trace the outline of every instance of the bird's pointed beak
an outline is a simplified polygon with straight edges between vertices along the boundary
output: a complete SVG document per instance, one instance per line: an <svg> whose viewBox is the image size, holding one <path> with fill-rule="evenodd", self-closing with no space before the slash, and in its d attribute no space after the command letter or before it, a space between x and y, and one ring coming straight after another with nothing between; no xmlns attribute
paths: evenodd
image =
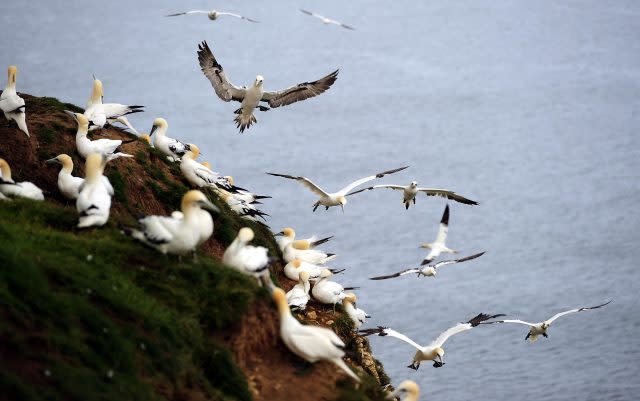
<svg viewBox="0 0 640 401"><path fill-rule="evenodd" d="M341 204L341 208L343 213L344 213L344 205Z"/></svg>
<svg viewBox="0 0 640 401"><path fill-rule="evenodd" d="M202 208L210 211L216 213L220 213L220 209L208 200L204 200L198 202L201 207Z"/></svg>
<svg viewBox="0 0 640 401"><path fill-rule="evenodd" d="M49 159L44 162L47 164L61 164L61 162L56 158L51 158L53 159Z"/></svg>
<svg viewBox="0 0 640 401"><path fill-rule="evenodd" d="M277 236L284 236L284 232L280 231L282 232L275 233L274 236L274 237Z"/></svg>
<svg viewBox="0 0 640 401"><path fill-rule="evenodd" d="M157 128L157 127L155 124L151 129L149 135L151 137Z"/></svg>

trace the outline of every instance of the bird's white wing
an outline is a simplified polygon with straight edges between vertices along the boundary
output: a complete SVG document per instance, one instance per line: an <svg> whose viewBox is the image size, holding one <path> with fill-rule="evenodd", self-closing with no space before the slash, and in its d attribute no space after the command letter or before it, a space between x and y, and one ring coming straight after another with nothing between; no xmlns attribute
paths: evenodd
<svg viewBox="0 0 640 401"><path fill-rule="evenodd" d="M0 110L8 113L17 111L20 109L25 107L25 100L20 97L16 95L10 95L0 101Z"/></svg>
<svg viewBox="0 0 640 401"><path fill-rule="evenodd" d="M112 196L114 195L114 190L107 176L102 176L101 180L109 195Z"/></svg>
<svg viewBox="0 0 640 401"><path fill-rule="evenodd" d="M479 253L462 258L451 260L441 261L435 264L434 267L436 269L447 265L456 264L462 262L463 262L474 259L483 255L486 252L482 252L480 253Z"/></svg>
<svg viewBox="0 0 640 401"><path fill-rule="evenodd" d="M418 188L418 191L424 193L428 196L437 196L442 197L453 200L460 203L472 205L477 205L477 202L466 198L462 196L455 193L455 192L444 189L428 188Z"/></svg>
<svg viewBox="0 0 640 401"><path fill-rule="evenodd" d="M143 106L136 105L132 105L132 106L114 103L107 103L102 105L105 116L110 119L114 119L126 115L140 112L144 112L142 111Z"/></svg>
<svg viewBox="0 0 640 401"><path fill-rule="evenodd" d="M305 177L274 173L266 173L270 175L296 180L309 189L313 192L320 196L328 196L328 193L321 188Z"/></svg>
<svg viewBox="0 0 640 401"><path fill-rule="evenodd" d="M166 15L164 16L167 17L178 16L182 15L199 14L208 14L209 12L210 11L200 10L194 10L190 11L182 12Z"/></svg>
<svg viewBox="0 0 640 401"><path fill-rule="evenodd" d="M208 78L216 93L222 100L228 102L232 100L241 102L244 98L246 92L245 88L241 88L234 85L228 80L221 65L217 62L205 40L198 46L198 58L201 69L205 76Z"/></svg>
<svg viewBox="0 0 640 401"><path fill-rule="evenodd" d="M419 350L421 350L423 347L405 335L394 330L383 326L379 326L376 328L359 330L359 333L365 336L376 334L379 336L387 336L394 337L409 344Z"/></svg>
<svg viewBox="0 0 640 401"><path fill-rule="evenodd" d="M536 324L527 322L517 319L508 319L504 320L499 320L491 322L488 323L512 323L526 325L531 327L536 326Z"/></svg>
<svg viewBox="0 0 640 401"><path fill-rule="evenodd" d="M371 180L384 177L386 175L401 171L409 167L405 166L403 167L390 170L384 171L380 173L360 179L355 181L338 191L339 194L345 195L350 191L360 185Z"/></svg>
<svg viewBox="0 0 640 401"><path fill-rule="evenodd" d="M447 204L443 213L440 224L438 233L436 239L436 243L444 244L445 242L448 231L449 215L449 208L448 204Z"/></svg>
<svg viewBox="0 0 640 401"><path fill-rule="evenodd" d="M420 269L416 268L410 268L412 269L408 269L389 275L371 277L370 280L380 280L398 277L409 274L416 273L420 272Z"/></svg>
<svg viewBox="0 0 640 401"><path fill-rule="evenodd" d="M613 301L609 301L603 304L591 307L586 307L574 309L562 312L556 314L546 321L549 325L550 324L555 320L560 317L569 314L579 312L587 310L590 310L599 308L609 304L609 303Z"/></svg>
<svg viewBox="0 0 640 401"><path fill-rule="evenodd" d="M178 220L171 217L157 216L148 216L139 220L140 225L144 234L146 240L154 244L161 244L170 242L173 239L175 230L178 224Z"/></svg>
<svg viewBox="0 0 640 401"><path fill-rule="evenodd" d="M274 108L287 105L313 97L323 93L330 88L332 84L336 81L338 72L340 70L336 70L324 77L312 82L306 82L278 91L272 91L264 92L261 101L264 101L268 103L270 107Z"/></svg>
<svg viewBox="0 0 640 401"><path fill-rule="evenodd" d="M489 315L482 313L480 313L465 323L460 323L448 329L439 335L430 345L436 347L441 347L450 337L454 335L471 329L486 321L486 320L502 316L504 316L503 314ZM489 323L495 323L494 321Z"/></svg>
<svg viewBox="0 0 640 401"><path fill-rule="evenodd" d="M348 196L363 192L364 191L371 190L379 188L386 188L396 190L404 190L406 187L399 185L389 185L383 184L385 185L377 185L369 187L364 188L359 190L348 193L346 196Z"/></svg>
<svg viewBox="0 0 640 401"><path fill-rule="evenodd" d="M259 21L237 14L228 12L218 12L219 15L227 15L232 16L237 18L246 20L251 22L258 23Z"/></svg>

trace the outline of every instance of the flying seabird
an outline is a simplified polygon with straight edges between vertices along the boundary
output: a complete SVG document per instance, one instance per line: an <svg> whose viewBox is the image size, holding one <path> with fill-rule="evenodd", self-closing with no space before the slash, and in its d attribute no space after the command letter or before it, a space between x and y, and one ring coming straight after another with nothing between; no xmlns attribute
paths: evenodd
<svg viewBox="0 0 640 401"><path fill-rule="evenodd" d="M321 239L317 239L317 237L313 236L305 239L295 240L296 234L294 229L290 227L286 227L280 232L273 235L276 237L276 241L281 251L284 252L284 249L290 244L296 242L296 245L294 245L297 249L304 248L308 249L312 249L319 245L323 244L327 242L333 238L333 236L327 237Z"/></svg>
<svg viewBox="0 0 640 401"><path fill-rule="evenodd" d="M299 182L321 198L314 204L313 211L315 211L320 205L324 206L326 211L333 206L341 206L344 213L344 206L347 202L346 196L348 192L360 185L377 178L381 178L386 175L398 172L408 168L408 166L389 170L357 180L351 183L337 192L332 193L328 193L308 179L308 178L300 176L293 176L284 174L272 173L267 172L266 174L285 178L295 180Z"/></svg>
<svg viewBox="0 0 640 401"><path fill-rule="evenodd" d="M418 371L421 361L430 360L434 362L433 367L441 367L445 364L442 359L444 352L443 345L451 336L471 329L479 325L480 323L493 318L504 316L504 314L490 315L481 313L465 323L460 323L448 329L442 333L433 341L427 346L419 345L408 337L394 330L387 327L378 326L378 328L366 329L361 330L358 332L364 336L375 334L382 336L388 336L397 338L411 345L417 349L412 362L408 367Z"/></svg>
<svg viewBox="0 0 640 401"><path fill-rule="evenodd" d="M101 226L107 223L110 214L111 198L114 194L113 188L109 181L103 174L107 160L103 154L99 153L92 153L86 158L85 169L85 178L79 189L79 193L76 202L76 208L79 215L79 222L77 227L82 228L97 226Z"/></svg>
<svg viewBox="0 0 640 401"><path fill-rule="evenodd" d="M94 77L92 92L91 96L88 101L87 106L83 114L89 119L89 129L103 128L108 123L120 122L136 134L138 133L129 122L125 115L142 112L144 106L134 105L126 105L114 103L103 103L103 86L102 82ZM73 113L68 111L66 113Z"/></svg>
<svg viewBox="0 0 640 401"><path fill-rule="evenodd" d="M344 24L340 22L323 16L303 9L300 9L301 12L308 15L315 17L319 19L325 24L332 24L337 25L350 30L354 30L354 28L348 25Z"/></svg>
<svg viewBox="0 0 640 401"><path fill-rule="evenodd" d="M84 181L84 178L73 176L72 173L74 166L72 158L66 154L61 154L44 162L48 164L59 164L62 166L59 172L57 182L58 188L62 194L67 198L73 200L77 199L79 194L79 189ZM106 185L110 185L106 176L101 177Z"/></svg>
<svg viewBox="0 0 640 401"><path fill-rule="evenodd" d="M395 190L403 190L403 202L407 210L412 202L415 204L416 200L416 196L419 192L423 192L428 196L437 196L446 198L461 203L471 205L477 205L477 202L466 198L451 191L446 189L426 188L420 188L417 181L412 181L408 186L394 185L377 185L355 191L346 195L349 196L365 191L380 188L387 188Z"/></svg>
<svg viewBox="0 0 640 401"><path fill-rule="evenodd" d="M16 122L19 129L25 133L29 137L28 127L26 123L25 102L21 97L17 95L16 86L17 74L18 70L16 66L8 66L8 81L6 86L0 96L0 110L2 110L4 115L7 120L12 120Z"/></svg>
<svg viewBox="0 0 640 401"><path fill-rule="evenodd" d="M310 263L302 261L299 259L295 259L286 264L283 270L286 277L294 281L298 281L300 273L305 272L309 274L309 281L315 281L319 280L323 269L325 269L325 267L320 266ZM337 274L342 272L346 269L329 269L333 274Z"/></svg>
<svg viewBox="0 0 640 401"><path fill-rule="evenodd" d="M414 381L406 380L401 382L399 386L390 394L388 398L392 399L399 398L400 401L418 401L419 396L420 392L419 387Z"/></svg>
<svg viewBox="0 0 640 401"><path fill-rule="evenodd" d="M249 21L249 22L258 23L259 21L237 14L228 12L222 12L215 10L208 11L204 10L191 10L193 11L180 12L172 14L166 15L164 17L170 17L186 15L199 14L207 14L207 16L210 20L214 21L220 16L226 15Z"/></svg>
<svg viewBox="0 0 640 401"><path fill-rule="evenodd" d="M535 323L531 323L520 320L499 320L482 324L503 323L515 323L525 325L530 327L530 329L524 341L531 339L531 342L535 342L540 334L541 335L546 338L548 337L547 331L553 321L562 316L578 312L600 308L612 302L611 300L603 304L591 307L584 307L565 311L556 314L549 319L542 322Z"/></svg>
<svg viewBox="0 0 640 401"><path fill-rule="evenodd" d="M109 139L102 139L92 140L87 137L88 133L89 121L85 115L78 113L72 113L78 124L76 136L76 147L79 154L86 159L90 154L97 153L104 155L107 159L109 161L119 157L133 157L132 155L125 153L119 152L120 146L124 143L128 143L136 141L138 139L134 139L126 141Z"/></svg>
<svg viewBox="0 0 640 401"><path fill-rule="evenodd" d="M291 351L308 362L313 363L321 360L325 360L331 362L340 368L349 376L357 382L361 382L358 377L346 364L342 359L345 354L345 344L333 331L327 328L310 325L303 325L295 318L291 314L284 291L279 288L274 288L272 294L273 299L277 306L280 319L280 335L283 342L287 347Z"/></svg>
<svg viewBox="0 0 640 401"><path fill-rule="evenodd" d="M204 74L209 80L219 98L226 102L235 101L241 102L241 107L235 111L236 116L235 121L241 133L257 121L253 113L255 108L266 112L269 108L258 103L265 102L272 108L288 105L303 100L316 96L328 90L337 78L338 70L316 81L302 83L280 91L263 91L263 77L258 75L251 87L237 87L228 80L222 67L216 60L206 42L205 40L199 45L198 57L201 68Z"/></svg>
<svg viewBox="0 0 640 401"><path fill-rule="evenodd" d="M0 193L7 197L17 197L31 199L40 201L45 199L42 190L34 184L30 182L15 182L12 177L11 169L7 161L0 158L0 170L1 174L0 181Z"/></svg>
<svg viewBox="0 0 640 401"><path fill-rule="evenodd" d="M190 146L178 140L166 136L166 132L168 129L168 122L163 118L156 118L153 123L152 129L150 130L149 137L156 135L153 139L153 143L154 147L160 150L164 154L165 154L170 161L180 161L181 158L189 148Z"/></svg>
<svg viewBox="0 0 640 401"><path fill-rule="evenodd" d="M268 268L270 263L268 255L268 251L265 247L248 245L249 242L253 240L254 236L253 230L247 227L244 227L239 230L238 234L232 243L228 246L223 255L222 262L235 269L247 275L251 275L257 279L259 284L261 283L260 278L268 276L269 272Z"/></svg>
<svg viewBox="0 0 640 401"><path fill-rule="evenodd" d="M343 301L343 307L345 311L354 324L355 330L360 329L361 325L365 323L366 319L371 317L363 309L357 308L355 304L357 300L356 294L351 293L347 293Z"/></svg>
<svg viewBox="0 0 640 401"><path fill-rule="evenodd" d="M210 237L213 231L213 221L209 212L202 209L217 213L219 209L209 201L203 193L197 190L190 190L183 195L181 202L181 212L175 212L170 216L163 216L153 215L144 217L138 220L139 228L124 228L124 233L164 254L184 255L190 252L195 254L195 248Z"/></svg>
<svg viewBox="0 0 640 401"><path fill-rule="evenodd" d="M442 253L450 253L454 254L458 252L458 251L449 248L445 245L445 241L447 236L448 231L449 215L449 205L447 204L443 213L440 224L436 240L432 243L424 243L419 246L422 248L430 249L429 253L423 260L421 265L427 265L430 263Z"/></svg>
<svg viewBox="0 0 640 401"><path fill-rule="evenodd" d="M380 280L398 277L409 274L417 274L417 277L423 276L428 277L436 277L437 269L443 266L454 264L471 260L483 255L486 252L482 252L473 255L458 259L441 261L436 263L433 265L425 265L418 268L413 268L405 270L389 275L379 276L369 278L372 280Z"/></svg>
<svg viewBox="0 0 640 401"><path fill-rule="evenodd" d="M304 310L310 298L309 292L310 290L309 273L304 271L299 273L299 281L291 290L286 293L286 297L289 307L294 308L301 310Z"/></svg>

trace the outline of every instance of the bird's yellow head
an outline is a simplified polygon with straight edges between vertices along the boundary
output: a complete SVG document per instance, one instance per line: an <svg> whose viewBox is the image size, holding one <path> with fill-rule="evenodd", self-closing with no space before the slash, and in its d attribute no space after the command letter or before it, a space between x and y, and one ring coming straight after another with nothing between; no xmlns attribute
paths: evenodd
<svg viewBox="0 0 640 401"><path fill-rule="evenodd" d="M92 180L102 175L104 168L105 164L103 155L99 153L92 153L87 157L85 165L85 175L87 179Z"/></svg>
<svg viewBox="0 0 640 401"><path fill-rule="evenodd" d="M2 177L3 180L8 181L12 181L11 172L10 166L9 165L7 161L1 158L0 159L0 170Z"/></svg>
<svg viewBox="0 0 640 401"><path fill-rule="evenodd" d="M74 169L73 168L74 164L72 159L69 155L65 154L61 154L53 158L46 161L47 164L55 163L60 164L62 165L64 170L68 170L69 172Z"/></svg>
<svg viewBox="0 0 640 401"><path fill-rule="evenodd" d="M141 139L147 143L149 145L151 145L151 139L150 135L146 134L141 134L140 136L140 140Z"/></svg>
<svg viewBox="0 0 640 401"><path fill-rule="evenodd" d="M234 178L231 176L227 176L223 177L226 178L230 185L234 185Z"/></svg>
<svg viewBox="0 0 640 401"><path fill-rule="evenodd" d="M102 82L98 79L94 79L92 91L91 100L94 102L101 101L103 96L103 86Z"/></svg>
<svg viewBox="0 0 640 401"><path fill-rule="evenodd" d="M307 271L303 271L299 273L299 280L304 283L304 282L308 282L309 280L310 275L309 274Z"/></svg>
<svg viewBox="0 0 640 401"><path fill-rule="evenodd" d="M293 266L293 267L297 269L300 268L301 264L301 260L299 259L295 259L291 262Z"/></svg>
<svg viewBox="0 0 640 401"><path fill-rule="evenodd" d="M11 85L16 85L17 75L18 70L16 66L11 65L11 66L8 67L8 84Z"/></svg>
<svg viewBox="0 0 640 401"><path fill-rule="evenodd" d="M211 168L211 164L209 162L205 161L200 163L202 164L200 165L204 165L203 166L210 169Z"/></svg>
<svg viewBox="0 0 640 401"><path fill-rule="evenodd" d="M346 301L351 303L355 303L357 300L357 298L355 294L353 293L347 293L344 299Z"/></svg>
<svg viewBox="0 0 640 401"><path fill-rule="evenodd" d="M88 130L89 122L87 118L84 114L79 113L75 113L75 117L77 121L79 130Z"/></svg>
<svg viewBox="0 0 640 401"><path fill-rule="evenodd" d="M186 152L185 157L189 157L193 160L197 159L197 158L200 154L200 149L194 144L188 144L188 146L189 150Z"/></svg>
<svg viewBox="0 0 640 401"><path fill-rule="evenodd" d="M399 397L403 400L409 400L414 401L418 400L419 394L419 387L414 381L410 380L406 380L401 383L391 395L391 397Z"/></svg>
<svg viewBox="0 0 640 401"><path fill-rule="evenodd" d="M238 234L238 237L241 242L247 243L254 239L254 233L252 229L247 227L242 227L244 228L241 228Z"/></svg>
<svg viewBox="0 0 640 401"><path fill-rule="evenodd" d="M328 269L322 269L320 277L323 278L327 278L332 276L333 275L331 271Z"/></svg>
<svg viewBox="0 0 640 401"><path fill-rule="evenodd" d="M182 199L181 206L182 211L186 213L193 208L203 208L215 212L219 212L218 208L210 202L206 196L202 192L198 190L191 190L186 192Z"/></svg>
<svg viewBox="0 0 640 401"><path fill-rule="evenodd" d="M297 240L292 242L292 247L298 250L306 250L310 249L310 243L306 240Z"/></svg>
<svg viewBox="0 0 640 401"><path fill-rule="evenodd" d="M290 238L295 238L295 233L294 229L290 227L287 227L282 229L282 233L285 237Z"/></svg>

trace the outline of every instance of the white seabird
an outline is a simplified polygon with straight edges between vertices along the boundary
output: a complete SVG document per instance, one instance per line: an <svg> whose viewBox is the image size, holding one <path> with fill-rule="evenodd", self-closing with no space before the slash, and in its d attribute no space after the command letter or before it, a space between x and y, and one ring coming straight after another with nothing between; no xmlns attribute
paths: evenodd
<svg viewBox="0 0 640 401"><path fill-rule="evenodd" d="M6 197L17 197L35 200L44 200L43 191L34 184L30 182L15 182L12 177L11 169L7 161L1 158L0 159L0 170L1 174L0 185L0 193Z"/></svg>
<svg viewBox="0 0 640 401"><path fill-rule="evenodd" d="M251 87L237 87L228 80L221 65L217 62L206 42L204 41L199 45L198 57L201 68L204 74L209 80L219 98L226 102L235 101L241 102L241 107L235 111L236 116L235 121L241 133L257 121L253 113L255 108L266 112L269 108L258 103L265 102L272 108L284 106L316 96L328 90L337 78L338 70L318 80L311 82L305 82L280 91L263 91L263 77L258 75Z"/></svg>
<svg viewBox="0 0 640 401"><path fill-rule="evenodd" d="M235 269L243 273L255 277L260 284L260 278L268 276L269 272L268 268L270 263L268 255L268 251L265 247L248 245L249 242L253 240L254 236L253 230L247 227L243 227L239 231L237 236L232 243L228 246L223 255L222 262Z"/></svg>
<svg viewBox="0 0 640 401"><path fill-rule="evenodd" d="M277 306L280 319L280 335L283 342L287 347L291 351L308 362L313 363L318 361L325 360L333 363L340 368L348 375L357 382L361 382L358 377L346 364L342 359L345 354L344 350L345 346L344 342L332 331L324 327L320 327L311 325L303 325L296 319L291 314L284 291L276 287L273 291L272 296Z"/></svg>
<svg viewBox="0 0 640 401"><path fill-rule="evenodd" d="M357 300L356 295L352 293L348 293L343 300L343 306L345 311L350 318L353 322L356 330L360 328L362 324L364 324L367 318L371 318L363 309L357 308L355 304Z"/></svg>
<svg viewBox="0 0 640 401"><path fill-rule="evenodd" d="M320 280L316 282L311 291L313 298L319 302L325 304L329 304L334 306L342 301L346 296L345 290L350 290L357 289L357 287L343 287L341 284L328 280L334 274L328 269L323 269L320 276Z"/></svg>
<svg viewBox="0 0 640 401"><path fill-rule="evenodd" d="M233 187L226 178L222 177L219 173L213 171L204 165L196 161L196 159L200 153L200 149L194 144L187 144L186 146L184 155L180 158L180 169L183 175L191 185L201 188L204 187L218 187L226 189L232 189Z"/></svg>
<svg viewBox="0 0 640 401"><path fill-rule="evenodd" d="M419 246L422 248L430 249L430 251L420 264L423 265L427 265L430 263L442 253L449 253L454 254L459 252L449 248L444 244L448 233L449 215L449 205L447 204L443 213L436 239L433 243L424 243Z"/></svg>
<svg viewBox="0 0 640 401"><path fill-rule="evenodd" d="M315 13L302 9L300 9L301 12L319 19L325 24L331 24L343 27L344 28L351 30L355 30L354 28L341 22L331 19Z"/></svg>
<svg viewBox="0 0 640 401"><path fill-rule="evenodd" d="M547 331L553 321L554 321L560 317L570 314L587 310L597 309L609 304L611 301L606 302L606 303L591 307L585 307L573 309L558 313L543 322L531 323L520 320L500 320L485 323L485 324L494 323L513 323L525 325L531 327L525 339L525 341L529 339L534 343L537 339L539 335L541 335L546 338L548 337Z"/></svg>
<svg viewBox="0 0 640 401"><path fill-rule="evenodd" d="M360 330L359 332L365 336L376 334L380 336L388 336L397 338L411 345L417 349L412 362L408 367L418 371L421 361L430 360L434 362L433 366L437 368L441 367L445 364L442 359L445 351L442 347L447 340L454 335L471 329L479 325L481 322L504 315L500 314L490 316L486 314L481 313L465 323L460 323L448 329L442 333L433 341L429 345L425 346L420 345L412 340L408 337L394 330L387 327L378 326L378 328Z"/></svg>
<svg viewBox="0 0 640 401"><path fill-rule="evenodd" d="M336 258L338 255L331 253L327 253L317 249L310 249L310 244L307 242L299 242L293 241L284 247L283 255L283 259L288 263L296 259L313 264L324 264Z"/></svg>
<svg viewBox="0 0 640 401"><path fill-rule="evenodd" d="M380 188L386 188L396 190L403 190L403 202L407 210L412 202L416 204L416 196L419 192L423 192L428 196L437 196L446 198L461 203L469 205L477 205L477 202L466 198L451 191L446 189L428 188L420 188L417 181L412 181L408 186L394 185L377 185L355 191L346 195L349 196L365 191Z"/></svg>
<svg viewBox="0 0 640 401"><path fill-rule="evenodd" d="M156 118L148 137L152 137L155 132L156 136L152 138L154 147L160 150L164 154L165 154L170 161L180 161L181 157L189 150L189 145L186 144L176 139L166 136L166 132L168 129L168 122L163 118Z"/></svg>
<svg viewBox="0 0 640 401"><path fill-rule="evenodd" d="M390 275L378 276L369 278L372 280L380 280L398 277L409 274L417 274L417 277L423 276L426 277L436 277L437 269L441 267L471 260L481 256L486 252L482 252L473 255L462 258L451 260L447 260L438 262L433 265L426 265L416 268L407 269Z"/></svg>
<svg viewBox="0 0 640 401"><path fill-rule="evenodd" d="M84 178L73 176L72 173L74 166L72 158L66 154L61 154L44 162L48 164L59 164L62 166L59 172L57 182L58 188L62 194L64 196L69 199L74 200L78 198L80 185L84 182ZM101 177L106 185L110 185L106 176Z"/></svg>
<svg viewBox="0 0 640 401"><path fill-rule="evenodd" d="M418 401L420 392L419 386L415 382L411 380L406 380L401 382L399 386L390 394L389 398L392 399L398 398L402 401Z"/></svg>
<svg viewBox="0 0 640 401"><path fill-rule="evenodd" d="M340 206L344 212L344 206L347 202L346 196L348 192L360 185L372 180L383 177L386 175L395 173L405 169L409 166L399 168L385 171L380 173L356 180L340 190L333 193L329 193L325 191L306 177L274 173L265 173L270 175L295 180L299 182L314 193L320 197L314 204L313 211L315 211L320 205L324 206L326 211L333 206Z"/></svg>
<svg viewBox="0 0 640 401"><path fill-rule="evenodd" d="M16 66L8 66L8 81L0 97L0 107L6 119L15 121L17 124L19 129L25 133L29 138L28 128L26 122L25 101L21 97L17 95L16 86L17 74L18 70Z"/></svg>
<svg viewBox="0 0 640 401"><path fill-rule="evenodd" d="M274 234L274 237L276 237L276 241L282 253L286 247L296 241L296 245L298 249L303 248L312 249L331 240L333 236L326 237L318 240L316 236L313 236L305 239L295 240L296 236L295 230L291 227L287 227L282 229L279 233Z"/></svg>
<svg viewBox="0 0 640 401"><path fill-rule="evenodd" d="M246 189L235 186L235 179L231 176L224 176L228 183L234 188L233 197L249 204L261 204L260 199L270 199L272 196L258 195L254 194L247 190ZM205 165L207 163L206 167L210 168L208 161L201 164Z"/></svg>
<svg viewBox="0 0 640 401"><path fill-rule="evenodd" d="M164 254L184 255L190 252L195 255L196 248L210 237L213 232L213 221L210 214L206 210L218 213L219 209L209 201L203 193L197 190L190 190L184 194L181 203L181 213L174 212L171 216L161 216L153 215L144 217L138 220L139 228L125 228L125 233Z"/></svg>
<svg viewBox="0 0 640 401"><path fill-rule="evenodd" d="M165 17L169 17L186 15L201 14L206 14L209 20L215 21L215 20L224 15L246 20L254 23L258 23L259 21L237 14L229 12L223 12L215 10L209 10L211 11L203 10L193 10L191 11L181 12L165 15Z"/></svg>
<svg viewBox="0 0 640 401"><path fill-rule="evenodd" d="M79 189L79 193L76 202L76 208L79 214L79 222L77 227L82 228L96 226L101 226L107 223L110 214L111 198L114 194L114 190L109 181L103 174L105 166L107 161L104 155L99 153L93 153L87 156L85 167L85 178Z"/></svg>
<svg viewBox="0 0 640 401"><path fill-rule="evenodd" d="M89 129L102 128L108 123L120 122L136 134L138 133L129 122L125 115L142 112L144 106L134 105L126 105L114 103L103 103L103 83L98 79L94 78L92 92L91 96L88 101L87 106L83 114L86 116L89 122Z"/></svg>
<svg viewBox="0 0 640 401"><path fill-rule="evenodd" d="M326 268L317 265L306 262L304 262L299 259L295 259L285 265L283 270L286 277L294 281L298 281L300 273L305 272L309 274L309 281L315 281L319 280L322 272ZM333 274L337 274L342 272L346 269L329 269Z"/></svg>
<svg viewBox="0 0 640 401"><path fill-rule="evenodd" d="M88 133L89 121L85 115L78 113L73 113L78 125L76 136L76 147L79 154L85 159L90 155L94 153L98 153L104 155L107 159L109 161L119 157L133 157L132 155L125 153L119 152L120 146L124 143L129 143L137 140L135 139L126 141L109 139L102 139L92 140L87 137Z"/></svg>
<svg viewBox="0 0 640 401"><path fill-rule="evenodd" d="M304 310L310 298L309 292L310 290L309 273L304 271L299 273L299 281L291 290L286 293L286 297L288 304L291 308L296 308L302 310Z"/></svg>
<svg viewBox="0 0 640 401"><path fill-rule="evenodd" d="M253 205L235 197L234 194L220 188L213 188L214 192L229 206L231 210L241 217L253 221L261 223L258 219L259 218L266 220L265 216L269 216L268 214L258 209Z"/></svg>

